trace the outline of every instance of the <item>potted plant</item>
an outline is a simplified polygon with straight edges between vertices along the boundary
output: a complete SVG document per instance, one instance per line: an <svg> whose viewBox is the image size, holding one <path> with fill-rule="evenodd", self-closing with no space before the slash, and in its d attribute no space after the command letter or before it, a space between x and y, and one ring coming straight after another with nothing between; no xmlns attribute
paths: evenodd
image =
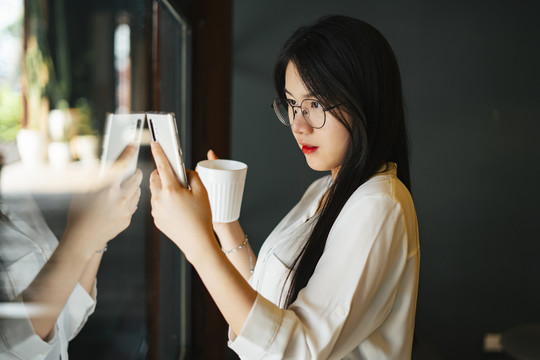
<svg viewBox="0 0 540 360"><path fill-rule="evenodd" d="M52 60L48 53L48 48L46 38L46 24L42 15L41 1L25 1L26 19L24 29L24 45L22 75L23 101L23 115L21 123L21 128L17 134L17 146L22 163L33 164L43 162L46 156L47 148L47 124L49 109L49 100L46 92L49 82Z"/></svg>
<svg viewBox="0 0 540 360"><path fill-rule="evenodd" d="M20 128L20 121L22 114L22 100L20 95L21 94L11 89L9 86L5 85L0 87L0 142L10 142L14 141Z"/></svg>
<svg viewBox="0 0 540 360"><path fill-rule="evenodd" d="M11 24L7 20L0 28L0 41L4 47L0 52L6 67L2 72L9 71L9 75L5 78L5 73L0 79L0 143L11 143L15 141L17 132L20 128L23 109L22 98L20 91L20 59L22 47L22 43L20 40L22 36L22 16L15 11L9 17Z"/></svg>
<svg viewBox="0 0 540 360"><path fill-rule="evenodd" d="M75 107L70 110L73 128L75 133L71 141L71 146L74 157L82 161L89 162L93 162L98 159L99 147L99 138L98 133L92 121L93 117L92 108L90 104L86 98L80 98L75 102Z"/></svg>
<svg viewBox="0 0 540 360"><path fill-rule="evenodd" d="M49 109L49 102L47 97L45 91L49 78L49 72L50 60L45 57L39 46L37 36L31 35L26 38L26 48L23 60L23 91L25 102L24 113L21 128L17 134L17 146L22 162L28 164L35 164L45 161L47 143L46 126ZM34 23L30 21L31 26Z"/></svg>
<svg viewBox="0 0 540 360"><path fill-rule="evenodd" d="M73 158L85 161L92 161L97 159L99 139L92 123L92 111L90 103L84 97L73 101L71 63L68 42L64 0L55 0L54 5L55 18L54 25L56 44L56 55L54 64L51 68L51 78L49 92L49 96L55 104L55 108L49 117L49 133L52 143L48 146L54 149L49 152L49 160L53 163L68 161L66 149L70 147Z"/></svg>

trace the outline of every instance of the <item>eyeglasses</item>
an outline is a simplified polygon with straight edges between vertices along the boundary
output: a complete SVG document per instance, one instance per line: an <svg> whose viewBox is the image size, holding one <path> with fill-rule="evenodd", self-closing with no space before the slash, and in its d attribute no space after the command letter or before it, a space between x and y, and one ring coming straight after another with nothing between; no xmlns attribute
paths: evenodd
<svg viewBox="0 0 540 360"><path fill-rule="evenodd" d="M326 119L326 112L332 110L340 105L340 104L332 106L328 108L324 108L318 100L310 99L304 99L299 105L295 105L295 101L291 99L283 99L277 98L273 100L272 106L279 120L286 126L291 126L299 109L306 122L313 128L318 129L324 126Z"/></svg>

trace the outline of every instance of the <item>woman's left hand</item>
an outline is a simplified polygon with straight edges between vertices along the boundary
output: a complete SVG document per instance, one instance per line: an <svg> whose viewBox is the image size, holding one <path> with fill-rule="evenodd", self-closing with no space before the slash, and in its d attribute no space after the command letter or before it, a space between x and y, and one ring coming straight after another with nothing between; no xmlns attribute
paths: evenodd
<svg viewBox="0 0 540 360"><path fill-rule="evenodd" d="M150 175L150 185L152 214L156 227L167 236L182 250L189 261L205 254L212 248L220 249L213 234L211 211L207 192L196 171L186 170L191 189L186 189L181 186L159 143L153 142L151 148L157 169Z"/></svg>

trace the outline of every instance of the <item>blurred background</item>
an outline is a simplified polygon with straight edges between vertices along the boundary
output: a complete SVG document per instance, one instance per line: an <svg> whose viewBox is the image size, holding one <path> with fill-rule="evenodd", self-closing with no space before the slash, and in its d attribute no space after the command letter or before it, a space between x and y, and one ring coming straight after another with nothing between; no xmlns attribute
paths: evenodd
<svg viewBox="0 0 540 360"><path fill-rule="evenodd" d="M310 171L290 132L276 118L270 105L275 93L272 83L272 64L286 38L299 26L326 14L344 14L361 18L380 30L394 49L401 69L411 145L412 183L420 228L421 272L416 331L418 359L520 359L519 354L497 347L498 336L521 325L540 323L540 265L540 238L536 229L540 213L540 145L540 3L533 1L478 1L378 0L217 1L98 0L90 2L58 0L0 0L0 149L3 159L1 188L3 196L16 196L23 191L33 193L50 227L60 238L70 197L84 169L98 164L105 113L153 110L175 112L188 165L192 168L212 147L218 155L246 162L249 167L240 220L255 251L313 180L325 174ZM226 325L182 256L152 226L148 205L146 186L132 226L111 243L98 276L98 309L69 348L73 359L235 359L226 346ZM138 161L146 176L154 168L145 142ZM495 345L486 347L486 340L495 339Z"/></svg>

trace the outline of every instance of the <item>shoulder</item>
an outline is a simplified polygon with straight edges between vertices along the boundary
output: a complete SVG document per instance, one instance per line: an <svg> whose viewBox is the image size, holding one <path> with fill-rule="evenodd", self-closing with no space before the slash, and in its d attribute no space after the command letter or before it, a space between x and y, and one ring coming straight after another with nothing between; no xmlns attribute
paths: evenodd
<svg viewBox="0 0 540 360"><path fill-rule="evenodd" d="M397 169L395 164L389 164L385 170L376 174L358 188L351 196L346 205L353 204L360 201L371 202L382 202L397 205L412 205L412 198L410 193L406 186L397 178Z"/></svg>
<svg viewBox="0 0 540 360"><path fill-rule="evenodd" d="M384 239L401 242L412 251L417 248L418 228L416 214L412 198L407 188L397 177L395 169L391 169L374 176L358 188L351 196L342 209L331 231L332 237L337 239L347 237L355 243L360 239L373 242Z"/></svg>
<svg viewBox="0 0 540 360"><path fill-rule="evenodd" d="M359 187L350 197L342 209L338 218L346 219L350 222L357 223L384 223L390 220L397 221L416 222L416 215L412 198L408 189L397 177L396 164L390 164L386 170L375 175Z"/></svg>

